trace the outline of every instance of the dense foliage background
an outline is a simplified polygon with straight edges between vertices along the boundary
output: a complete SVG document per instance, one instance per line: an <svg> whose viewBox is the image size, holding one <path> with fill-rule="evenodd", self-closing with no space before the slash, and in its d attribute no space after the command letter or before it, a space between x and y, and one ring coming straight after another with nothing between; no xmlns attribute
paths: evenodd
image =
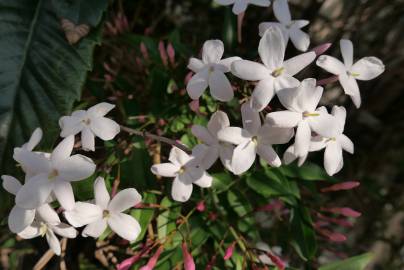
<svg viewBox="0 0 404 270"><path fill-rule="evenodd" d="M169 199L171 181L154 177L150 171L151 164L166 161L170 146L122 132L114 141L98 144L96 154L89 155L98 165L98 175L105 176L109 185L119 184L119 188L134 187L142 193L148 208L132 210L131 214L140 220L143 230L138 242L131 245L107 233L97 241L81 238L68 241L65 256L52 258L44 269L87 269L114 268L117 263L132 255L146 239L165 239L170 236L156 269L181 269L181 241L185 237L197 263L197 269L204 269L213 255L217 255L216 269L251 269L251 264L244 261L254 254L254 246L248 246L260 241L282 248L282 257L297 269L315 269L327 263L370 252L374 254L367 269L404 269L404 203L402 179L404 175L404 99L403 88L404 40L404 1L370 0L289 0L293 17L311 21L306 29L310 34L312 47L327 42L334 43L327 53L340 57L338 42L342 37L352 39L355 58L373 55L383 60L387 71L374 81L361 83L362 107L356 110L337 84L327 85L321 104L326 105L337 104L346 106L348 113L346 133L355 144L355 156L345 156L345 168L336 177L328 177L322 169L322 154L314 154L302 168L291 165L275 169L261 163L247 174L237 177L217 166L210 171L215 178L213 189L196 191L190 201L182 205ZM57 119L75 109L84 108L105 100L118 106L110 116L123 125L176 139L190 146L198 143L189 131L192 124L206 124L211 114L219 108L228 113L232 124L240 124L239 103L236 99L226 104L214 102L209 95L204 95L198 104L192 103L185 90L186 67L189 56L197 56L204 41L215 38L223 39L227 56L237 55L250 59L257 58L259 22L275 20L271 8L249 7L244 18L242 43L237 42L236 17L229 8L217 6L211 0L185 1L172 0L102 1L0 0L0 152L1 174L19 171L12 159L12 149L26 141L34 128L40 126L48 131L40 149L49 150L57 141ZM8 231L6 218L14 199L2 190L0 210L0 269L32 269L48 248L43 240L22 241ZM362 216L354 221L354 226L342 226L331 222L328 230L346 235L347 241L334 241L315 228L321 207L348 206L362 212ZM321 189L334 183L354 180L362 183L357 189L322 194ZM93 178L74 184L76 199L85 200L92 198ZM241 99L252 91L252 87L232 77L237 97ZM329 76L313 65L301 77L325 78ZM330 265L319 269L361 269L362 256L350 262L351 268ZM221 259L226 248L235 241L237 245L232 259L225 262ZM66 18L77 26L62 28L61 18ZM278 206L270 211L256 210L269 203ZM292 46L288 46L287 56L299 54ZM170 50L175 50L175 59L168 57ZM195 208L203 202L206 209ZM276 151L283 152L285 147L279 147Z"/></svg>

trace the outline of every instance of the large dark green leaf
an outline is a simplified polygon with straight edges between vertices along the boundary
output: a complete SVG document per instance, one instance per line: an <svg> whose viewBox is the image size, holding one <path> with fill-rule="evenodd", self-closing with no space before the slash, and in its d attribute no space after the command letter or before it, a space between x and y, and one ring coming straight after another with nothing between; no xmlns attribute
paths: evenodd
<svg viewBox="0 0 404 270"><path fill-rule="evenodd" d="M108 0L53 0L53 5L55 6L57 14L61 17L68 19L76 24L89 24L95 26L100 22L102 15L103 11L107 8Z"/></svg>
<svg viewBox="0 0 404 270"><path fill-rule="evenodd" d="M303 207L297 207L293 209L291 219L291 234L292 240L291 244L302 259L307 260L311 259L315 256L317 249L315 234L313 227L312 220L308 209Z"/></svg>
<svg viewBox="0 0 404 270"><path fill-rule="evenodd" d="M323 266L318 269L320 270L341 270L339 269L348 270L363 270L369 263L372 258L372 254L370 253L366 253L361 255L356 256L340 261L328 264Z"/></svg>
<svg viewBox="0 0 404 270"><path fill-rule="evenodd" d="M89 35L74 46L69 45L60 26L60 21L50 0L2 0L0 4L0 94L0 159L3 166L11 161L13 147L26 141L35 127L42 126L45 130L47 135L57 135L57 122L60 116L69 112L74 101L80 98L81 89L86 77L86 72L92 68L92 52L100 37L100 29L94 29Z"/></svg>

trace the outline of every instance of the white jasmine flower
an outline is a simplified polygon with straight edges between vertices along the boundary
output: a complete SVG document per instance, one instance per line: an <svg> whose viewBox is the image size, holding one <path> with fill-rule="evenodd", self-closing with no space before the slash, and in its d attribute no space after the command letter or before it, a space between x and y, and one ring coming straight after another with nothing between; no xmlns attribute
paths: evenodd
<svg viewBox="0 0 404 270"><path fill-rule="evenodd" d="M257 6L266 7L270 6L270 0L215 0L218 4L226 6L229 5L233 5L232 12L237 15L238 15L246 10L249 4L255 5Z"/></svg>
<svg viewBox="0 0 404 270"><path fill-rule="evenodd" d="M199 148L194 149L193 154L189 155L177 147L172 147L169 157L169 163L165 163L153 165L151 168L152 173L165 177L174 177L172 188L172 196L175 201L186 202L190 197L193 190L193 184L197 185L203 188L209 188L212 184L212 177L203 169L199 166L202 158L207 149L201 144Z"/></svg>
<svg viewBox="0 0 404 270"><path fill-rule="evenodd" d="M64 212L66 219L75 227L81 227L87 225L82 233L84 237L90 236L96 238L97 238L105 231L108 226L121 237L131 242L136 240L142 230L137 220L131 216L123 212L140 203L142 198L135 188L131 188L125 189L119 192L111 199L106 187L104 179L102 177L98 177L94 183L95 204L83 202L77 202L73 210Z"/></svg>
<svg viewBox="0 0 404 270"><path fill-rule="evenodd" d="M219 40L209 40L204 43L202 51L202 60L195 58L190 58L188 68L195 73L188 83L187 86L187 92L192 99L198 99L203 93L208 86L209 86L212 97L220 101L230 101L234 95L232 87L228 79L224 73L230 72L230 66L233 61L241 59L238 57L233 57L222 59L224 48L223 42Z"/></svg>
<svg viewBox="0 0 404 270"><path fill-rule="evenodd" d="M359 108L361 104L361 98L359 88L356 80L370 80L375 78L385 71L384 63L378 58L374 57L366 57L362 58L353 64L353 46L351 40L342 39L340 42L340 48L344 63L334 57L326 55L321 55L317 60L316 64L327 71L338 76L339 81L346 94L350 96L356 107Z"/></svg>
<svg viewBox="0 0 404 270"><path fill-rule="evenodd" d="M235 127L227 127L217 133L220 140L237 145L234 151L231 164L234 173L238 175L243 173L251 167L255 160L257 154L272 166L279 167L281 162L277 154L271 146L275 144L283 144L288 142L293 136L293 129L289 128L279 128L261 124L259 113L252 109L248 103L244 103L241 108L243 128Z"/></svg>
<svg viewBox="0 0 404 270"><path fill-rule="evenodd" d="M292 145L288 147L283 156L283 160L286 165L291 164L294 160L298 159L298 163L297 163L299 167L303 165L307 158L308 154L308 152L310 152L318 151L324 148L324 144L325 138L321 136L317 135L313 136L312 135L310 142L308 151L305 155L301 156L296 155L295 147L292 143Z"/></svg>
<svg viewBox="0 0 404 270"><path fill-rule="evenodd" d="M326 110L316 109L323 92L323 88L319 86L316 87L316 80L310 78L302 81L299 87L286 89L278 92L278 96L283 106L285 106L288 110L269 113L266 117L268 123L278 127L289 128L297 127L295 138L294 150L296 155L301 157L307 155L309 148L312 131L323 136L331 136L336 128L337 124L335 120Z"/></svg>
<svg viewBox="0 0 404 270"><path fill-rule="evenodd" d="M273 5L274 15L280 23L272 22L264 22L259 25L259 32L260 36L263 36L265 32L269 27L274 26L280 27L284 36L285 41L286 45L290 37L293 44L298 50L303 51L307 51L310 44L310 39L309 35L301 30L301 28L309 24L309 21L305 20L292 20L287 0L274 0Z"/></svg>
<svg viewBox="0 0 404 270"><path fill-rule="evenodd" d="M234 146L228 143L224 142L220 142L218 138L218 132L223 129L230 126L230 122L228 118L227 114L221 111L217 111L212 115L207 127L205 127L198 125L193 125L191 130L193 134L207 146L207 150L201 162L200 167L206 170L210 168L216 161L220 157L221 162L227 169L231 171L231 162Z"/></svg>
<svg viewBox="0 0 404 270"><path fill-rule="evenodd" d="M56 197L62 207L68 210L74 207L74 196L71 184L70 182L81 180L91 176L94 172L96 167L92 160L82 155L76 155L70 156L73 149L74 141L74 136L72 135L60 142L58 146L54 149L49 158L29 151L18 151L17 157L23 167L36 174L20 188L16 196L16 204L20 207L26 209L34 209L44 204L52 192Z"/></svg>
<svg viewBox="0 0 404 270"><path fill-rule="evenodd" d="M56 234L66 238L76 238L77 232L74 228L67 224L61 222L56 212L50 206L46 204L40 208L41 212L38 211L39 214L33 222L33 223L18 234L21 238L26 239L30 239L42 236L47 238L46 239L50 247L58 257L61 253L61 248L59 240L56 236Z"/></svg>
<svg viewBox="0 0 404 270"><path fill-rule="evenodd" d="M271 26L266 31L260 41L258 51L263 64L246 60L239 60L232 63L231 68L233 74L242 79L252 81L259 81L254 90L251 101L251 105L256 111L261 111L268 105L274 94L283 89L298 87L300 82L292 76L296 74L312 62L317 55L313 52L309 52L299 55L288 60L284 61L285 47L285 42L280 28Z"/></svg>
<svg viewBox="0 0 404 270"><path fill-rule="evenodd" d="M116 106L105 102L93 106L86 111L84 110L80 110L73 112L71 116L64 116L59 119L59 124L62 130L60 136L65 137L72 135L75 135L81 132L81 141L83 150L90 151L95 151L95 137L98 137L105 141L112 140L120 131L120 126L114 121L104 116Z"/></svg>

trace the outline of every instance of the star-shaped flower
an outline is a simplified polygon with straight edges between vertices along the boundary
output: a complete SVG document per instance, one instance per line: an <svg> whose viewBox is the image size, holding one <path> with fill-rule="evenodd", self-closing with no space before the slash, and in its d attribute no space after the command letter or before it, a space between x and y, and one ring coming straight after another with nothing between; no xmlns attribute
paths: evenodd
<svg viewBox="0 0 404 270"><path fill-rule="evenodd" d="M264 22L259 25L259 32L260 36L263 36L265 32L269 27L274 26L280 27L284 36L286 45L290 37L293 44L298 50L303 51L307 51L310 44L310 39L309 35L301 30L301 28L309 24L309 21L305 20L292 20L287 0L275 0L273 3L273 8L275 16L280 23L272 22Z"/></svg>
<svg viewBox="0 0 404 270"><path fill-rule="evenodd" d="M245 11L247 8L249 4L255 5L257 6L266 7L270 6L270 0L215 0L218 4L226 6L229 5L233 5L232 12L237 15L238 15Z"/></svg>
<svg viewBox="0 0 404 270"><path fill-rule="evenodd" d="M220 101L226 102L231 100L234 95L232 87L228 79L224 73L230 72L230 66L233 61L241 59L238 57L233 57L222 59L224 48L223 42L219 40L209 40L204 43L202 51L202 60L195 58L190 58L188 68L195 72L193 76L187 84L187 92L192 99L198 99L209 85L211 96Z"/></svg>
<svg viewBox="0 0 404 270"><path fill-rule="evenodd" d="M339 82L344 90L345 94L349 95L357 108L359 108L361 104L361 97L358 85L356 80L370 80L375 78L385 71L385 67L382 61L375 57L366 57L362 58L353 64L353 46L351 40L342 39L340 42L340 47L342 56L344 63L334 57L326 55L321 55L317 60L316 64L327 71L335 75L338 75Z"/></svg>
<svg viewBox="0 0 404 270"><path fill-rule="evenodd" d="M312 62L317 55L313 52L307 52L292 58L288 60L284 61L285 47L285 42L281 31L279 27L270 26L266 31L260 41L258 51L263 64L246 60L239 60L234 62L231 66L232 73L236 76L242 79L252 81L259 81L254 90L251 101L251 105L256 111L261 111L268 105L275 93L283 89L298 87L301 82L293 77L296 74Z"/></svg>

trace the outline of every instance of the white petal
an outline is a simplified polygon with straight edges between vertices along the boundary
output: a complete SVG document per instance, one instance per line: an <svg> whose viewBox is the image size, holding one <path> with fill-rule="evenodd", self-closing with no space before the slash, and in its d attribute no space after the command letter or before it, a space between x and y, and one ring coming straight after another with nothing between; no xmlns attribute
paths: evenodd
<svg viewBox="0 0 404 270"><path fill-rule="evenodd" d="M287 165L288 165L298 158L298 157L295 153L294 145L290 145L284 153L283 158L283 162Z"/></svg>
<svg viewBox="0 0 404 270"><path fill-rule="evenodd" d="M225 143L221 143L219 150L219 153L220 159L224 167L230 171L233 171L231 163L235 147L233 145Z"/></svg>
<svg viewBox="0 0 404 270"><path fill-rule="evenodd" d="M194 100L199 99L199 98L203 93L207 87L208 85L208 69L206 68L202 70L193 75L189 82L188 83L186 88L189 96Z"/></svg>
<svg viewBox="0 0 404 270"><path fill-rule="evenodd" d="M231 69L231 65L234 61L241 60L243 60L239 57L228 57L230 58L226 58L219 61L218 63L221 67L221 70L224 72L229 72Z"/></svg>
<svg viewBox="0 0 404 270"><path fill-rule="evenodd" d="M297 49L301 51L307 51L308 48L310 44L310 36L299 28L295 26L292 26L289 32L289 36L293 44L296 48Z"/></svg>
<svg viewBox="0 0 404 270"><path fill-rule="evenodd" d="M221 5L229 5L234 4L236 0L216 0L214 1Z"/></svg>
<svg viewBox="0 0 404 270"><path fill-rule="evenodd" d="M298 156L306 156L309 150L311 135L311 130L309 124L305 121L301 121L298 126L297 128L294 147L295 147L295 154Z"/></svg>
<svg viewBox="0 0 404 270"><path fill-rule="evenodd" d="M175 178L172 185L171 194L174 200L176 201L183 202L188 201L192 193L193 188L192 179L186 178L189 177L185 174L181 174Z"/></svg>
<svg viewBox="0 0 404 270"><path fill-rule="evenodd" d="M351 72L355 74L355 78L359 80L370 80L375 78L385 71L385 67L383 63L380 59L379 59L375 57L364 57L355 63L352 67Z"/></svg>
<svg viewBox="0 0 404 270"><path fill-rule="evenodd" d="M218 136L219 140L230 143L238 145L239 144L244 143L249 140L252 136L247 130L237 127L227 127L218 132Z"/></svg>
<svg viewBox="0 0 404 270"><path fill-rule="evenodd" d="M213 179L208 173L204 172L202 176L197 180L193 182L195 184L203 188L207 188L211 187Z"/></svg>
<svg viewBox="0 0 404 270"><path fill-rule="evenodd" d="M309 124L312 130L313 131L322 136L327 138L331 138L336 137L339 133L341 129L339 124L335 117L327 113L325 113L319 110L318 110L313 113L318 114L320 114L317 116L307 117L306 120Z"/></svg>
<svg viewBox="0 0 404 270"><path fill-rule="evenodd" d="M48 159L44 156L34 152L29 151L22 149L18 150L20 151L14 151L14 155L13 158L19 163L20 163L24 170L28 171L31 173L36 174L40 173L49 172L50 168L50 163Z"/></svg>
<svg viewBox="0 0 404 270"><path fill-rule="evenodd" d="M266 114L266 122L271 125L279 127L287 128L291 128L297 126L298 124L302 119L302 113L300 113L289 111L277 111L279 112L274 112Z"/></svg>
<svg viewBox="0 0 404 270"><path fill-rule="evenodd" d="M302 28L309 24L310 22L307 20L294 20L293 22L293 26L297 27L298 28Z"/></svg>
<svg viewBox="0 0 404 270"><path fill-rule="evenodd" d="M349 96L350 96L352 101L356 107L357 108L359 108L361 105L361 96L358 88L358 92L350 94Z"/></svg>
<svg viewBox="0 0 404 270"><path fill-rule="evenodd" d="M302 81L300 88L299 86L300 93L298 103L300 108L310 112L315 110L322 96L323 92L323 87L317 86L316 88L316 80L314 79L310 79L310 78Z"/></svg>
<svg viewBox="0 0 404 270"><path fill-rule="evenodd" d="M38 216L44 221L48 224L55 225L60 223L61 222L59 217L56 211L48 204L43 204L43 205L36 209Z"/></svg>
<svg viewBox="0 0 404 270"><path fill-rule="evenodd" d="M211 117L208 123L207 127L211 134L215 136L217 136L217 133L222 129L230 126L230 122L228 117L227 114L222 111L216 111Z"/></svg>
<svg viewBox="0 0 404 270"><path fill-rule="evenodd" d="M141 202L142 198L141 196L136 189L132 188L128 188L121 191L116 194L112 199L108 206L108 210L115 213L120 212L122 212L133 207Z"/></svg>
<svg viewBox="0 0 404 270"><path fill-rule="evenodd" d="M82 155L77 154L72 156L68 158L62 162L57 164L57 169L59 174L58 179L66 181L77 181L85 179L89 177L94 173L96 166L92 160Z"/></svg>
<svg viewBox="0 0 404 270"><path fill-rule="evenodd" d="M342 149L352 154L354 153L354 145L353 143L346 135L342 134L336 138L339 144L341 145Z"/></svg>
<svg viewBox="0 0 404 270"><path fill-rule="evenodd" d="M56 147L53 151L51 155L51 160L53 164L57 163L62 162L70 156L73 149L74 143L74 137L75 136L71 135L62 140Z"/></svg>
<svg viewBox="0 0 404 270"><path fill-rule="evenodd" d="M309 150L311 152L317 151L321 150L326 147L326 143L328 139L321 136L313 136L311 139Z"/></svg>
<svg viewBox="0 0 404 270"><path fill-rule="evenodd" d="M105 141L112 140L120 131L120 126L114 121L108 118L104 117L99 117L95 118L91 118L90 127L94 134L98 137Z"/></svg>
<svg viewBox="0 0 404 270"><path fill-rule="evenodd" d="M253 164L255 160L256 156L256 145L253 141L248 141L248 142L238 145L234 150L232 161L231 163L234 174L239 175L247 171Z"/></svg>
<svg viewBox="0 0 404 270"><path fill-rule="evenodd" d="M271 76L266 79L262 80L256 85L252 95L251 101L251 105L254 110L259 111L263 110L269 103L272 99L274 95L275 91L274 90L274 80Z"/></svg>
<svg viewBox="0 0 404 270"><path fill-rule="evenodd" d="M103 209L97 205L96 205L89 203L81 202L77 202L72 210L63 212L66 219L72 226L77 227L81 227L97 221L103 218Z"/></svg>
<svg viewBox="0 0 404 270"><path fill-rule="evenodd" d="M259 45L258 51L262 61L266 67L272 70L279 68L283 66L284 55L285 51L285 44L283 35L280 28L276 27L271 27L267 29L264 35L261 39Z"/></svg>
<svg viewBox="0 0 404 270"><path fill-rule="evenodd" d="M15 178L12 176L6 175L2 175L1 177L3 181L2 185L5 190L11 194L16 195L22 186L20 182Z"/></svg>
<svg viewBox="0 0 404 270"><path fill-rule="evenodd" d="M209 76L209 82L210 92L213 98L217 99L217 100L225 102L230 101L233 97L234 95L232 87L228 79L224 74L225 73L215 70Z"/></svg>
<svg viewBox="0 0 404 270"><path fill-rule="evenodd" d="M249 4L252 4L257 6L266 7L270 6L270 0L248 0Z"/></svg>
<svg viewBox="0 0 404 270"><path fill-rule="evenodd" d="M207 148L201 161L200 162L200 167L205 170L207 170L215 163L219 156L219 146L217 145L213 146L211 146Z"/></svg>
<svg viewBox="0 0 404 270"><path fill-rule="evenodd" d="M40 236L41 234L39 224L34 221L34 223L26 228L22 232L18 233L18 237L19 236L24 239L32 239Z"/></svg>
<svg viewBox="0 0 404 270"><path fill-rule="evenodd" d="M78 233L73 227L69 225L64 223L61 223L55 226L52 226L52 230L58 235L68 238L76 238Z"/></svg>
<svg viewBox="0 0 404 270"><path fill-rule="evenodd" d="M251 108L249 103L247 102L241 106L241 111L243 127L246 130L252 135L257 135L258 131L261 126L261 122L260 118L259 113Z"/></svg>
<svg viewBox="0 0 404 270"><path fill-rule="evenodd" d="M274 167L278 167L281 166L281 161L279 157L272 147L271 145L258 144L257 150L257 154L269 164Z"/></svg>
<svg viewBox="0 0 404 270"><path fill-rule="evenodd" d="M27 227L31 225L35 217L35 210L29 210L21 208L16 205L17 206L14 206L9 214L8 219L8 225L10 230L14 233L19 233L26 229Z"/></svg>
<svg viewBox="0 0 404 270"><path fill-rule="evenodd" d="M294 129L292 128L282 128L271 126L267 124L264 124L260 130L258 135L260 143L273 145L276 144L284 144L288 143L293 136L294 134Z"/></svg>
<svg viewBox="0 0 404 270"><path fill-rule="evenodd" d="M52 251L58 256L60 256L61 252L61 248L60 243L58 239L54 233L53 231L48 229L46 234L46 238L49 246Z"/></svg>
<svg viewBox="0 0 404 270"><path fill-rule="evenodd" d="M239 1L235 1L234 6L233 4L232 12L237 15L241 14L243 12L247 9L248 4L247 1L241 0L242 1L238 0Z"/></svg>
<svg viewBox="0 0 404 270"><path fill-rule="evenodd" d="M110 201L110 196L108 191L106 187L104 178L100 177L97 177L94 183L94 189L95 199L95 203L103 209L107 209L108 205Z"/></svg>
<svg viewBox="0 0 404 270"><path fill-rule="evenodd" d="M319 56L316 62L317 66L318 66L335 75L345 74L346 70L345 65L339 60L331 56L326 55L323 55Z"/></svg>
<svg viewBox="0 0 404 270"><path fill-rule="evenodd" d="M180 167L175 165L171 163L164 163L160 164L156 164L151 167L151 172L156 175L158 175L164 177L175 177L180 169Z"/></svg>
<svg viewBox="0 0 404 270"><path fill-rule="evenodd" d="M82 117L86 117L86 111L81 111L83 116L79 117L69 116L64 116L59 119L59 124L61 128L61 132L60 136L63 137L72 136L70 135L75 135L81 131L84 125L83 126Z"/></svg>
<svg viewBox="0 0 404 270"><path fill-rule="evenodd" d="M340 75L339 76L339 80L343 88L345 93L349 95L354 95L357 93L359 93L359 88L357 83L354 77L353 76L349 76L346 74L342 74Z"/></svg>
<svg viewBox="0 0 404 270"><path fill-rule="evenodd" d="M115 105L109 103L103 102L98 104L97 104L89 108L87 112L88 112L89 115L98 117L102 117L104 116L114 108L115 108Z"/></svg>
<svg viewBox="0 0 404 270"><path fill-rule="evenodd" d="M334 105L332 109L332 114L335 118L337 122L338 126L338 134L342 134L342 133L344 129L346 118L346 109L342 106L340 106Z"/></svg>
<svg viewBox="0 0 404 270"><path fill-rule="evenodd" d="M350 69L353 63L353 45L351 41L346 39L341 39L340 42L340 46L342 57L344 61L344 63L347 69Z"/></svg>
<svg viewBox="0 0 404 270"><path fill-rule="evenodd" d="M300 84L299 80L287 74L284 74L274 79L274 90L276 93L281 90L289 88L295 88L299 86Z"/></svg>
<svg viewBox="0 0 404 270"><path fill-rule="evenodd" d="M174 146L173 146L170 152L169 159L169 161L173 163L174 165L178 165L180 167L184 165L190 161L192 159L187 153L180 149Z"/></svg>
<svg viewBox="0 0 404 270"><path fill-rule="evenodd" d="M220 40L209 40L204 43L202 51L202 58L204 63L217 63L222 57L224 50L224 46L222 41Z"/></svg>
<svg viewBox="0 0 404 270"><path fill-rule="evenodd" d="M338 170L340 163L342 159L342 149L338 142L329 142L325 150L324 157L324 166L327 173L331 176L338 172Z"/></svg>
<svg viewBox="0 0 404 270"><path fill-rule="evenodd" d="M107 222L105 218L101 219L100 219L86 226L82 233L83 237L85 237L89 236L95 238L97 238L106 230L107 226Z"/></svg>
<svg viewBox="0 0 404 270"><path fill-rule="evenodd" d="M42 138L43 134L43 132L41 128L37 128L32 134L29 140L25 146L26 149L30 151L31 151L38 145Z"/></svg>
<svg viewBox="0 0 404 270"><path fill-rule="evenodd" d="M110 228L121 237L131 242L135 241L139 235L141 231L141 228L137 220L133 218L133 217L126 214L120 213L111 213L110 217L107 221Z"/></svg>
<svg viewBox="0 0 404 270"><path fill-rule="evenodd" d="M81 133L81 142L83 150L88 151L95 151L95 139L94 135L90 129L86 127L86 128L83 129Z"/></svg>
<svg viewBox="0 0 404 270"><path fill-rule="evenodd" d="M238 61L234 61L231 65L231 72L236 76L244 80L255 81L262 80L266 78L270 77L270 71L263 65L259 63L247 60L236 60Z"/></svg>
<svg viewBox="0 0 404 270"><path fill-rule="evenodd" d="M259 36L261 36L262 37L265 33L266 30L271 27L277 27L282 28L282 25L280 23L272 22L264 22L259 24ZM286 39L285 42L287 41Z"/></svg>
<svg viewBox="0 0 404 270"><path fill-rule="evenodd" d="M193 57L189 59L188 68L189 69L195 73L196 73L202 70L205 66L205 65L200 59L194 58Z"/></svg>
<svg viewBox="0 0 404 270"><path fill-rule="evenodd" d="M307 52L294 57L289 59L284 62L284 66L285 70L289 75L293 76L299 72L306 67L315 60L316 56L315 52Z"/></svg>
<svg viewBox="0 0 404 270"><path fill-rule="evenodd" d="M278 21L284 24L289 24L291 21L291 16L287 0L276 0L273 2L273 6L274 14Z"/></svg>
<svg viewBox="0 0 404 270"><path fill-rule="evenodd" d="M66 210L71 210L73 209L75 204L75 200L72 186L71 186L70 182L58 180L54 182L53 192L62 207Z"/></svg>
<svg viewBox="0 0 404 270"><path fill-rule="evenodd" d="M40 206L45 203L50 194L53 187L53 183L48 180L47 174L39 174L31 179L31 180L24 184L18 192L15 200L17 205L25 209L34 209Z"/></svg>

